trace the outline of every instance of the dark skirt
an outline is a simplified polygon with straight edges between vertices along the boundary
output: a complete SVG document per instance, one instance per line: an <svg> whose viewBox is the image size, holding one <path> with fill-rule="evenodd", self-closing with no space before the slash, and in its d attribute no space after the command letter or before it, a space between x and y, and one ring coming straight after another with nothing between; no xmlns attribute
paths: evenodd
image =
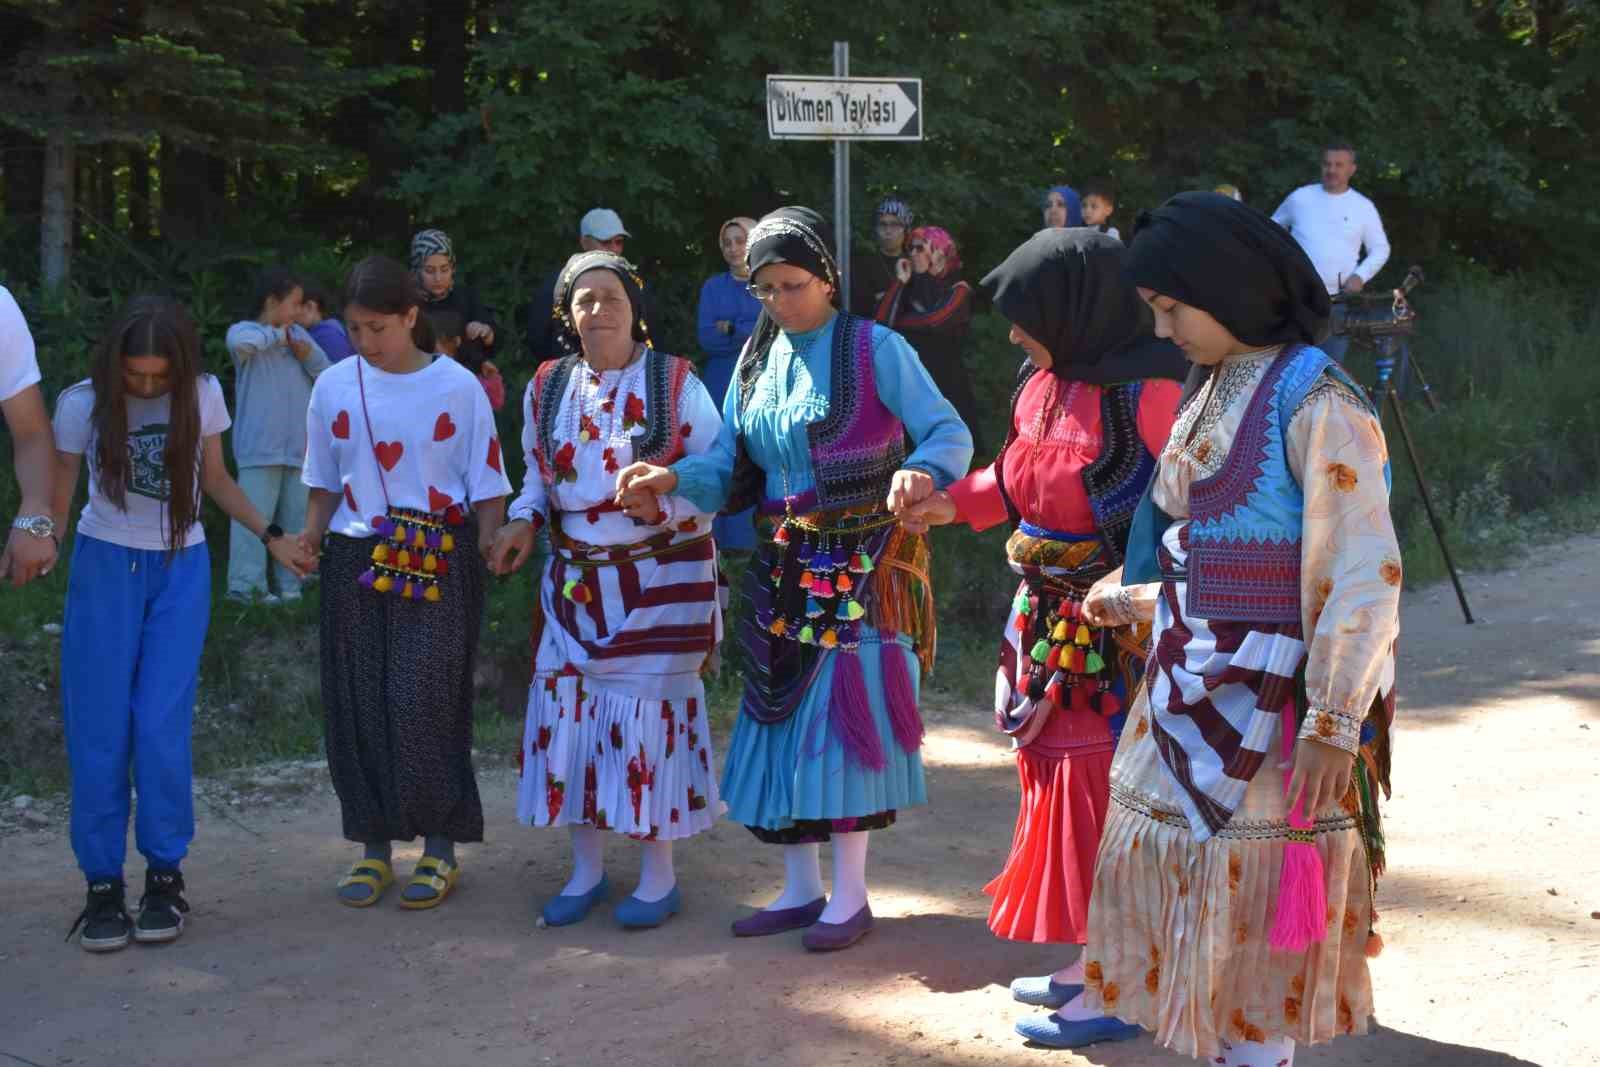
<svg viewBox="0 0 1600 1067"><path fill-rule="evenodd" d="M381 594L358 584L378 540L329 535L322 558L321 672L327 758L334 787L341 802L344 837L362 844L411 840L419 836L442 836L458 842L482 841L483 813L471 758L474 662L485 604L486 569L478 552L476 523L454 529L456 544L438 602L404 600L395 593Z"/></svg>

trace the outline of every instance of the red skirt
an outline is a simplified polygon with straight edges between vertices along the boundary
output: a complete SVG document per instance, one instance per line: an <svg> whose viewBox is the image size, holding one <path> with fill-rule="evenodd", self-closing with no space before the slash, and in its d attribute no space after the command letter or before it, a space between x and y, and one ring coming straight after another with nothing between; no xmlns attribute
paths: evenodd
<svg viewBox="0 0 1600 1067"><path fill-rule="evenodd" d="M983 890L993 897L988 923L995 936L1014 941L1084 943L1098 846L1106 817L1110 791L1109 772L1114 752L1107 748L1063 757L1039 755L1024 747L1017 755L1021 795L1012 848L1004 868Z"/></svg>

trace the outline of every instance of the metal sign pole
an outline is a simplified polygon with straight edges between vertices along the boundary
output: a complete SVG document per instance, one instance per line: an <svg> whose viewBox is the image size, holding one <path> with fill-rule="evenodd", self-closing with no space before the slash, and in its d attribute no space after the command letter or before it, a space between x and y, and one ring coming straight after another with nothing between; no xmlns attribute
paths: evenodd
<svg viewBox="0 0 1600 1067"><path fill-rule="evenodd" d="M836 251L840 271L841 301L847 308L849 303L850 239L850 145L849 139L839 138L833 141L834 153L834 208ZM834 77L844 78L849 76L849 42L836 40L833 44Z"/></svg>

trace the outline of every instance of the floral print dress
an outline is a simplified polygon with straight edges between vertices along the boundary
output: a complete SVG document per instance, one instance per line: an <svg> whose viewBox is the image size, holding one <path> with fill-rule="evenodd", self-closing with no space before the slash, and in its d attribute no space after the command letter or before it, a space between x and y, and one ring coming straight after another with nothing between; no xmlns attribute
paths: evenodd
<svg viewBox="0 0 1600 1067"><path fill-rule="evenodd" d="M1303 953L1277 952L1268 946L1288 832L1283 771L1273 757L1253 776L1226 826L1198 839L1184 813L1183 797L1156 746L1148 688L1136 699L1112 765L1111 804L1097 862L1085 956L1088 1000L1108 1013L1154 1031L1157 1042L1189 1056L1215 1057L1225 1041L1262 1041L1285 1036L1306 1044L1366 1031L1373 1004L1365 947L1375 912L1354 787L1340 802L1314 814L1327 894L1327 935ZM1300 735L1355 752L1367 709L1378 695L1392 693L1401 567L1388 507L1385 441L1376 415L1346 385L1324 376L1292 414L1286 437L1288 464L1304 495L1302 550L1302 626L1308 711ZM1221 469L1252 399L1279 349L1230 357L1183 409L1160 459L1152 491L1155 505L1175 520L1162 542L1175 561L1183 563L1190 484ZM1221 702L1231 684L1212 677L1227 667L1227 649L1210 645L1206 623L1186 615L1183 582L1164 582L1154 625L1153 648L1168 642Z"/></svg>

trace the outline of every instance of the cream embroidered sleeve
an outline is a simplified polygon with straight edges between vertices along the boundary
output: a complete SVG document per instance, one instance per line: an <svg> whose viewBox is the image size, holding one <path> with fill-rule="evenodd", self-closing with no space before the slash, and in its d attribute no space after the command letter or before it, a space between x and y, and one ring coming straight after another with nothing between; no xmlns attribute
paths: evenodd
<svg viewBox="0 0 1600 1067"><path fill-rule="evenodd" d="M1288 437L1290 467L1304 490L1302 569L1303 620L1307 650L1306 684L1310 707L1300 734L1353 752L1358 748L1361 725L1376 695L1393 680L1393 649L1398 630L1398 606L1402 573L1399 550L1388 506L1388 487L1383 470L1388 453L1379 421L1347 387L1327 380L1318 386L1292 417Z"/></svg>

